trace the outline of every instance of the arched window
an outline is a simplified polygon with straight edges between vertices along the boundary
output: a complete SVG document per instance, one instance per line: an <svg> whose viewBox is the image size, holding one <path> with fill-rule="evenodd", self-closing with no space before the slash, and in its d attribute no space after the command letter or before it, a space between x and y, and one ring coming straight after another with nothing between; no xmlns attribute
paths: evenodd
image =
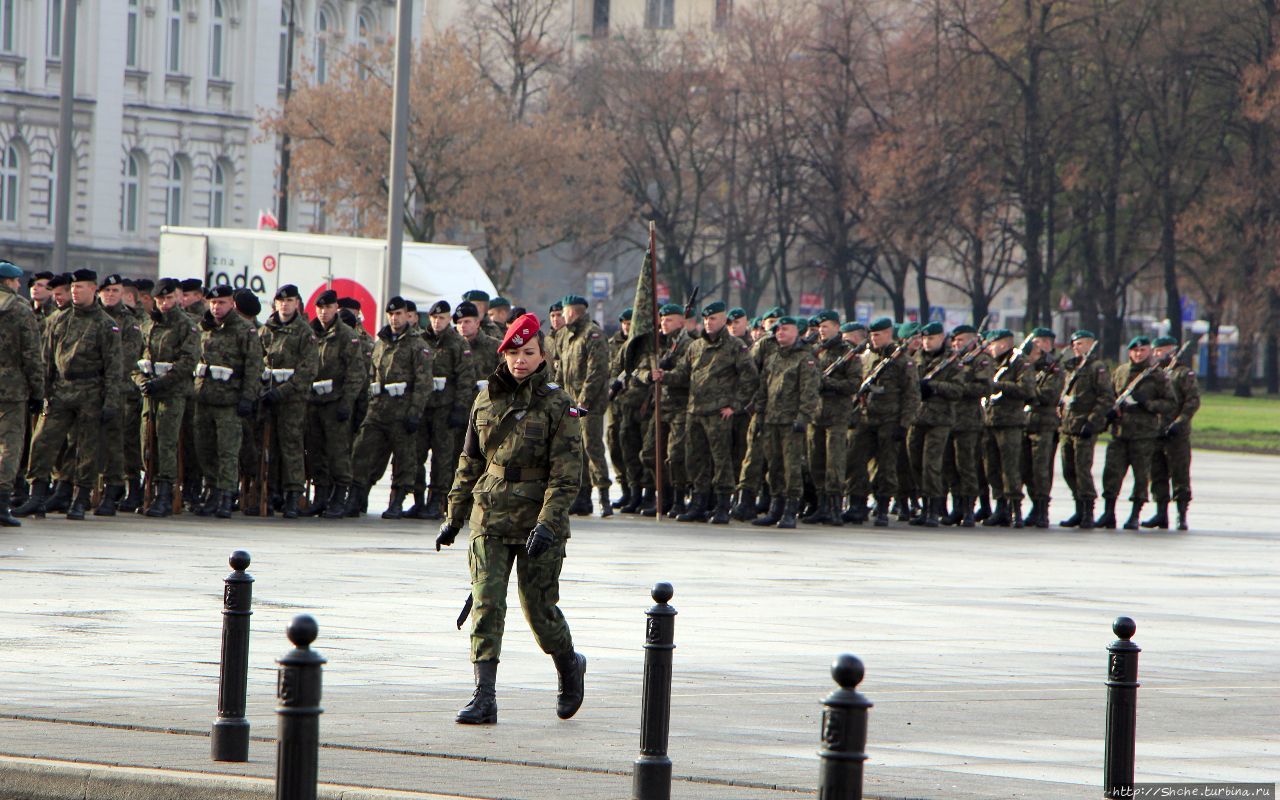
<svg viewBox="0 0 1280 800"><path fill-rule="evenodd" d="M128 0L127 17L126 67L136 69L140 62L140 31L139 0Z"/></svg>
<svg viewBox="0 0 1280 800"><path fill-rule="evenodd" d="M121 230L125 232L137 232L139 228L140 211L142 202L142 179L143 169L140 156L135 153L128 153L123 166L122 177Z"/></svg>
<svg viewBox="0 0 1280 800"><path fill-rule="evenodd" d="M225 167L223 162L219 160L214 163L213 178L210 191L209 214L209 227L222 227L226 218L227 193L229 168Z"/></svg>
<svg viewBox="0 0 1280 800"><path fill-rule="evenodd" d="M220 0L212 0L212 12L210 33L211 37L210 46L210 78L220 79L224 77L224 54L225 22L224 3Z"/></svg>
<svg viewBox="0 0 1280 800"><path fill-rule="evenodd" d="M60 60L62 52L61 40L62 30L62 0L48 0L47 7L47 54L49 59Z"/></svg>
<svg viewBox="0 0 1280 800"><path fill-rule="evenodd" d="M10 143L0 153L0 222L16 222L18 218L22 185L21 160L17 145Z"/></svg>
<svg viewBox="0 0 1280 800"><path fill-rule="evenodd" d="M166 205L165 220L168 225L181 225L184 217L184 204L187 194L186 190L187 170L181 156L175 156L171 162L168 177L166 183Z"/></svg>
<svg viewBox="0 0 1280 800"><path fill-rule="evenodd" d="M322 7L318 10L317 17L316 44L316 74L317 82L323 84L327 79L327 35L331 27L330 14L326 8Z"/></svg>
<svg viewBox="0 0 1280 800"><path fill-rule="evenodd" d="M362 80L367 79L367 71L363 65L364 59L368 58L371 44L371 38L373 27L368 11L361 11L357 18L356 43L357 56L361 64L358 70L358 77Z"/></svg>
<svg viewBox="0 0 1280 800"><path fill-rule="evenodd" d="M182 31L183 25L181 0L167 0L168 10L166 42L166 71L170 74L181 74L183 65L182 54Z"/></svg>
<svg viewBox="0 0 1280 800"><path fill-rule="evenodd" d="M16 9L15 10L16 0L0 0L0 52L10 53L14 51L15 41Z"/></svg>

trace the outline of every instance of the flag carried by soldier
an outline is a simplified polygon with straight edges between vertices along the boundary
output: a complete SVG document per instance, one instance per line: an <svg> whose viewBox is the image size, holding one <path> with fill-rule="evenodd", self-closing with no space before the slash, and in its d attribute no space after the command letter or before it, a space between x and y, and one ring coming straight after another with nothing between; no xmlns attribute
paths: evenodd
<svg viewBox="0 0 1280 800"><path fill-rule="evenodd" d="M628 373L642 366L641 361L647 355L656 369L658 348L658 305L656 295L656 229L652 220L649 224L649 242L638 278L633 304L633 317L621 361L624 371ZM663 441L660 405L660 386L656 381L653 385L654 395L652 402L655 444ZM662 458L658 457L654 471L657 508L662 508ZM658 448L657 452L664 452L663 448Z"/></svg>

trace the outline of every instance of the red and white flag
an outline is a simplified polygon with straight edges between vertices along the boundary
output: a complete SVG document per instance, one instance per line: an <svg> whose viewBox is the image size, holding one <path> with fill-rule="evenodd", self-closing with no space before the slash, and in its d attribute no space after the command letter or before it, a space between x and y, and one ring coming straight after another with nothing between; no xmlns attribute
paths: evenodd
<svg viewBox="0 0 1280 800"><path fill-rule="evenodd" d="M278 230L280 224L274 214L268 211L260 209L257 226L258 230Z"/></svg>

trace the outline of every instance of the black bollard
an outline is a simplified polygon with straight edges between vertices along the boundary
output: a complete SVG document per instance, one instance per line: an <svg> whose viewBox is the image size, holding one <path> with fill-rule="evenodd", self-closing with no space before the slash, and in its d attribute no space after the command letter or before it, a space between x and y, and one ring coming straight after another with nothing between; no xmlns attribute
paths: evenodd
<svg viewBox="0 0 1280 800"><path fill-rule="evenodd" d="M1108 646L1107 699L1107 716L1104 761L1104 798L1132 798L1135 770L1136 716L1138 658L1141 648L1130 640L1136 631L1136 623L1129 617L1117 617L1111 626L1118 639Z"/></svg>
<svg viewBox="0 0 1280 800"><path fill-rule="evenodd" d="M243 550L235 550L230 556L229 563L234 571L224 580L223 630L217 718L212 728L211 741L212 760L222 762L247 762L251 727L245 716L251 607L253 577L245 572L250 564L250 554Z"/></svg>
<svg viewBox="0 0 1280 800"><path fill-rule="evenodd" d="M287 629L288 638L296 647L278 660L277 714L278 718L276 792L276 800L315 800L317 792L319 730L322 666L327 660L309 647L318 635L318 625L312 616L303 614L294 617Z"/></svg>
<svg viewBox="0 0 1280 800"><path fill-rule="evenodd" d="M819 752L820 763L818 800L861 800L867 731L867 711L874 705L855 688L862 680L865 674L864 664L856 657L847 653L838 656L831 665L831 677L840 686L824 700L821 734L823 747Z"/></svg>
<svg viewBox="0 0 1280 800"><path fill-rule="evenodd" d="M674 618L678 612L667 603L673 596L673 588L670 583L660 582L653 587L651 595L656 604L647 611L641 728L641 755L634 763L633 786L633 800L669 800L671 792L672 765L667 753L669 731L672 681L672 652L674 648Z"/></svg>

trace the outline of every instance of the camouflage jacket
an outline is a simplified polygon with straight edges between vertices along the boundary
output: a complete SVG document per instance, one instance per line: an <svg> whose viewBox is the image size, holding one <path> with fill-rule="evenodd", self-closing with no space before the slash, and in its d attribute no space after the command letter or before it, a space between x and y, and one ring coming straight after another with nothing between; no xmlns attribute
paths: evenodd
<svg viewBox="0 0 1280 800"><path fill-rule="evenodd" d="M867 392L860 396L861 419L871 425L896 424L905 428L913 424L919 412L921 401L918 375L914 361L905 354L901 354L885 366ZM862 372L864 382L880 362L890 357L896 347L896 343L890 343L878 350L871 348L863 355Z"/></svg>
<svg viewBox="0 0 1280 800"><path fill-rule="evenodd" d="M568 510L578 491L581 474L581 437L579 413L569 395L548 379L546 364L522 383L515 381L504 364L493 373L486 388L479 393L471 412L455 480L449 495L448 521L460 527L469 517L473 535L495 536L506 542L522 545L535 525L541 522L562 541L570 537Z"/></svg>
<svg viewBox="0 0 1280 800"><path fill-rule="evenodd" d="M194 384L196 401L216 406L236 405L242 400L257 401L263 367L263 354L261 342L251 323L232 310L219 325L211 312L206 312L200 324L200 346ZM229 368L232 372L229 380L216 380L208 368L214 366Z"/></svg>
<svg viewBox="0 0 1280 800"><path fill-rule="evenodd" d="M984 351L978 351L966 365L965 358L961 358L958 366L959 372L957 379L961 386L961 394L953 403L954 420L953 431L962 432L981 432L984 428L981 400L989 393L992 378L995 371L994 360Z"/></svg>
<svg viewBox="0 0 1280 800"><path fill-rule="evenodd" d="M556 351L556 378L577 404L593 413L604 414L609 376L609 360L608 345L600 328L590 319L584 316L567 325L557 334Z"/></svg>
<svg viewBox="0 0 1280 800"><path fill-rule="evenodd" d="M990 394L984 399L984 424L989 427L1026 427L1027 421L1026 404L1035 393L1035 377L1034 370L1023 357L1014 358L1016 347L995 360L995 372L992 378Z"/></svg>
<svg viewBox="0 0 1280 800"><path fill-rule="evenodd" d="M317 340L317 367L309 396L310 402L323 405L340 401L348 409L352 409L361 393L367 391L368 360L357 332L337 317L327 329L317 318L310 322L311 329ZM315 384L332 380L331 390L323 394L315 392Z"/></svg>
<svg viewBox="0 0 1280 800"><path fill-rule="evenodd" d="M1034 392L1025 405L1028 415L1027 430L1040 433L1053 431L1058 428L1060 421L1058 417L1058 400L1061 396L1065 379L1061 364L1057 358L1051 354L1044 354L1032 368L1034 377Z"/></svg>
<svg viewBox="0 0 1280 800"><path fill-rule="evenodd" d="M1160 416L1171 414L1175 409L1174 392L1167 375L1162 368L1153 369L1137 380L1152 362L1148 361L1138 365L1127 362L1117 367L1112 375L1112 385L1118 398L1124 393L1131 381L1138 381L1127 402L1120 406L1118 418L1112 423L1112 435L1122 439L1140 439L1155 438L1162 432Z"/></svg>
<svg viewBox="0 0 1280 800"><path fill-rule="evenodd" d="M450 326L437 334L429 327L422 332L423 344L433 352L433 389L426 401L426 408L468 408L476 392L475 383L482 376L476 375L476 362L470 344ZM438 388L434 385L442 381L444 385Z"/></svg>
<svg viewBox="0 0 1280 800"><path fill-rule="evenodd" d="M286 322L273 312L258 331L263 346L264 370L293 370L292 375L283 380L275 374L263 385L279 389L285 402L305 402L311 395L319 364L318 341L305 316L300 311Z"/></svg>
<svg viewBox="0 0 1280 800"><path fill-rule="evenodd" d="M674 371L678 377L677 382L688 386L687 412L691 414L701 415L716 414L727 407L739 412L744 406L743 398L752 396L757 389L758 373L748 351L737 338L723 330L715 337L703 336L689 343L684 357L679 360ZM664 376L664 383L671 385Z"/></svg>
<svg viewBox="0 0 1280 800"><path fill-rule="evenodd" d="M682 328L670 337L660 333L658 345L660 356L658 362L660 367L664 372L660 395L660 409L664 419L687 413L689 402L689 388L687 371L682 372L680 368L686 357L692 341ZM647 377L642 381L651 393L652 389L651 380Z"/></svg>
<svg viewBox="0 0 1280 800"><path fill-rule="evenodd" d="M0 402L24 402L30 399L43 400L45 394L43 357L39 324L31 307L6 286L0 286Z"/></svg>
<svg viewBox="0 0 1280 800"><path fill-rule="evenodd" d="M487 314L481 318L479 331L490 338L494 339L499 342L505 337L506 331L506 327L490 319Z"/></svg>
<svg viewBox="0 0 1280 800"><path fill-rule="evenodd" d="M182 309L191 319L193 324L199 325L204 318L209 309L207 302L203 300L200 300L187 307Z"/></svg>
<svg viewBox="0 0 1280 800"><path fill-rule="evenodd" d="M914 356L921 381L922 393L921 407L913 424L934 427L952 427L955 423L955 402L963 397L965 389L964 375L956 362L947 365L926 381L925 378L951 354L944 346L939 352L930 353L921 348ZM922 397L925 391L931 392L928 398ZM922 389L926 385L930 386L928 390Z"/></svg>
<svg viewBox="0 0 1280 800"><path fill-rule="evenodd" d="M1101 433L1106 426L1106 417L1116 398L1110 371L1102 359L1091 359L1082 367L1078 356L1063 363L1064 369L1064 385L1059 404L1060 432L1066 435L1080 435L1086 423L1090 426L1093 435Z"/></svg>
<svg viewBox="0 0 1280 800"><path fill-rule="evenodd" d="M142 330L143 347L140 360L145 363L133 362L132 380L139 386L150 378L154 396L165 397L190 396L193 390L193 375L200 350L200 335L198 327L190 324L189 316L177 307L173 307L167 313L154 310L143 323ZM172 366L162 375L158 374L155 364L168 364ZM143 370L142 366L150 366L148 371Z"/></svg>
<svg viewBox="0 0 1280 800"><path fill-rule="evenodd" d="M852 353L856 348L836 336L837 341L817 347L816 358L820 378L819 389L820 401L816 424L826 427L837 425L847 425L853 413L853 397L861 382L861 361ZM841 359L845 361L836 368Z"/></svg>
<svg viewBox="0 0 1280 800"><path fill-rule="evenodd" d="M779 347L769 356L761 373L755 397L756 410L762 422L769 424L812 424L818 413L820 377L815 356L808 346L797 343L786 349Z"/></svg>
<svg viewBox="0 0 1280 800"><path fill-rule="evenodd" d="M136 363L141 357L143 349L143 339L140 319L124 302L120 302L110 307L103 306L104 311L114 320L121 333L121 367L120 380L122 396L136 395L138 390L132 379L132 373L136 368Z"/></svg>
<svg viewBox="0 0 1280 800"><path fill-rule="evenodd" d="M118 376L122 374L120 332L114 320L96 302L86 307L70 306L52 319L44 341L44 363L46 370L45 396L52 403L78 404L84 402L98 402L105 408L121 411L120 382Z"/></svg>
<svg viewBox="0 0 1280 800"><path fill-rule="evenodd" d="M1179 424L1180 430L1177 435L1178 438L1189 437L1192 418L1199 409L1201 404L1200 393L1196 376L1186 365L1178 364L1167 372L1174 397L1174 410L1161 416L1161 431L1165 430L1175 422Z"/></svg>
<svg viewBox="0 0 1280 800"><path fill-rule="evenodd" d="M372 357L371 391L375 384L379 391L371 396L368 414L373 417L383 419L421 418L431 389L431 377L433 369L433 353L424 344L418 329L407 327L401 334L395 334L389 326L384 326L378 334ZM389 395L382 387L399 383L407 384L405 393L399 397Z"/></svg>

